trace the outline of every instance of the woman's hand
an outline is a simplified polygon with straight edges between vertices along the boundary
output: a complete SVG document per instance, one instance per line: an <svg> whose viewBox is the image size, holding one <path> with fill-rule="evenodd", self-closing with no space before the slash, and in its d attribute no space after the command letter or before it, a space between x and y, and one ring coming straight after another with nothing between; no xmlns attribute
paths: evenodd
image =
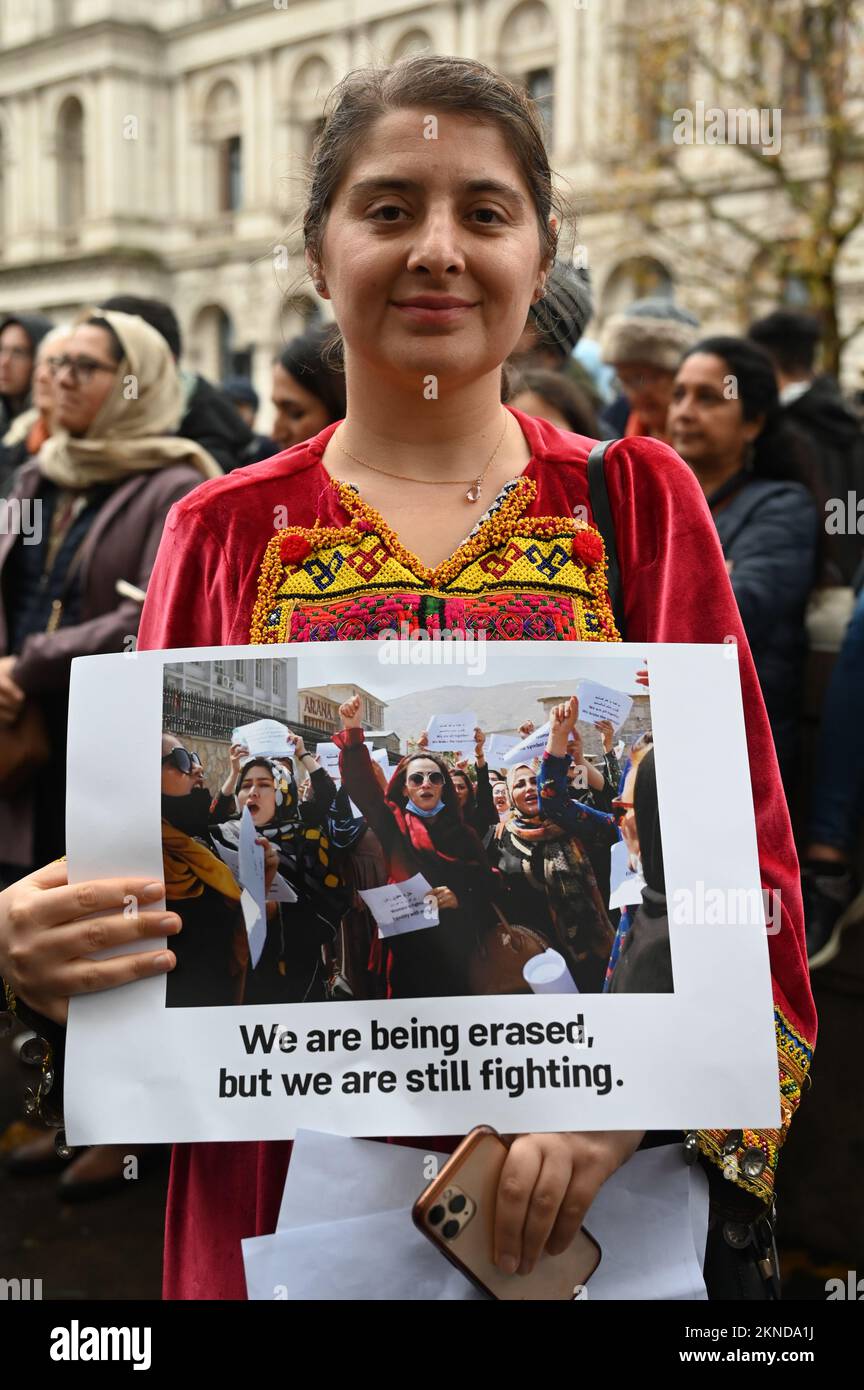
<svg viewBox="0 0 864 1390"><path fill-rule="evenodd" d="M475 744L475 766L480 767L484 766L486 761L484 752L484 748L486 736L484 731L479 728L475 728L474 732Z"/></svg>
<svg viewBox="0 0 864 1390"><path fill-rule="evenodd" d="M432 887L428 896L434 896L437 901L439 910L451 910L459 907L459 900L453 891L448 886Z"/></svg>
<svg viewBox="0 0 864 1390"><path fill-rule="evenodd" d="M343 729L362 729L362 723L360 716L361 698L358 694L339 706L339 713Z"/></svg>
<svg viewBox="0 0 864 1390"><path fill-rule="evenodd" d="M553 707L550 713L550 727L547 739L546 750L550 755L561 757L566 756L568 745L575 733L574 728L575 722L578 717L578 700L574 695L566 702Z"/></svg>
<svg viewBox="0 0 864 1390"><path fill-rule="evenodd" d="M610 720L604 719L595 722L594 726L601 734L604 753L608 754L612 750L614 743L614 728Z"/></svg>
<svg viewBox="0 0 864 1390"><path fill-rule="evenodd" d="M527 737L534 732L535 728L533 721L527 720L518 727L518 732L523 739Z"/></svg>
<svg viewBox="0 0 864 1390"><path fill-rule="evenodd" d="M418 749L422 749L424 750L428 748L428 731L425 730L420 733L415 741L415 745Z"/></svg>
<svg viewBox="0 0 864 1390"><path fill-rule="evenodd" d="M94 952L162 935L174 936L183 926L177 913L138 912L139 905L153 904L164 897L164 885L140 879L101 879L68 886L66 863L54 862L11 885L0 894L0 973L24 1003L55 1022L66 1024L69 996L115 987L138 979L164 974L176 965L176 956L165 948L119 955L105 960L91 959Z"/></svg>
<svg viewBox="0 0 864 1390"><path fill-rule="evenodd" d="M289 739L293 740L295 745L294 758L299 761L305 756L307 752L303 738L300 735L292 733L289 729L288 734Z"/></svg>
<svg viewBox="0 0 864 1390"><path fill-rule="evenodd" d="M603 1183L634 1153L645 1133L625 1130L587 1133L558 1133L521 1135L513 1139L499 1179L494 1228L494 1260L503 1274L530 1274L544 1249L551 1255L561 1255L571 1244Z"/></svg>
<svg viewBox="0 0 864 1390"><path fill-rule="evenodd" d="M265 893L269 892L278 870L279 862L278 852L274 844L265 836L257 836L256 843L264 846L264 859Z"/></svg>
<svg viewBox="0 0 864 1390"><path fill-rule="evenodd" d="M243 762L249 759L249 751L245 744L235 743L230 746L229 757L230 771L221 788L222 796L233 796Z"/></svg>
<svg viewBox="0 0 864 1390"><path fill-rule="evenodd" d="M12 676L12 672L16 666L18 658L14 655L0 658L0 726L9 726L15 723L22 709L25 698L25 693L15 681Z"/></svg>

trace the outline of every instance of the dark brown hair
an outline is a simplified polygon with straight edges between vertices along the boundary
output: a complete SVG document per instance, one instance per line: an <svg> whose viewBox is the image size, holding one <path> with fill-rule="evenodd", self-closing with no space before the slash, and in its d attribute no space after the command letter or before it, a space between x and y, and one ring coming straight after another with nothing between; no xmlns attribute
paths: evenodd
<svg viewBox="0 0 864 1390"><path fill-rule="evenodd" d="M396 769L388 785L387 798L390 802L401 806L408 798L406 780L411 763L420 760L431 760L444 776L441 797L446 809L458 816L461 814L457 795L450 774L450 769L444 758L433 752L419 750L404 757Z"/></svg>
<svg viewBox="0 0 864 1390"><path fill-rule="evenodd" d="M325 228L335 190L375 121L390 111L419 108L433 112L445 110L476 119L478 123L495 123L500 128L521 169L535 206L541 255L552 270L560 232L549 225L550 213L556 212L560 228L570 217L566 201L552 187L552 177L544 142L542 118L535 103L521 87L479 61L423 53L384 67L371 66L350 71L331 91L325 103L323 126L315 141L308 166L306 206L302 226L304 247L320 265ZM327 355L341 360L343 343L337 332Z"/></svg>

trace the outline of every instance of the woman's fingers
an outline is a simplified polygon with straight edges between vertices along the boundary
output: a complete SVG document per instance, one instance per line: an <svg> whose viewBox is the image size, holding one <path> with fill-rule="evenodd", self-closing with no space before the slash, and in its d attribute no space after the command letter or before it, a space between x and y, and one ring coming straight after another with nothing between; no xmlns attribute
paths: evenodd
<svg viewBox="0 0 864 1390"><path fill-rule="evenodd" d="M510 1148L500 1175L496 1201L494 1240L494 1260L504 1274L514 1274L520 1266L523 1256L523 1234L530 1201L542 1166L543 1157L541 1147L527 1135L514 1141Z"/></svg>
<svg viewBox="0 0 864 1390"><path fill-rule="evenodd" d="M41 928L58 926L92 914L125 908L130 916L137 912L139 904L152 905L164 896L164 884L140 879L106 878L50 888L27 895L18 895L9 911L20 926ZM41 889L43 885L36 880L47 870L40 870L28 880L33 889Z"/></svg>
<svg viewBox="0 0 864 1390"><path fill-rule="evenodd" d="M522 1275L530 1274L558 1220L562 1205L568 1193L573 1173L572 1163L565 1151L552 1149L544 1152L542 1165L531 1196L523 1232L522 1257L518 1272Z"/></svg>
<svg viewBox="0 0 864 1390"><path fill-rule="evenodd" d="M573 1173L568 1184L552 1230L546 1242L546 1249L551 1256L562 1254L566 1251L576 1236L583 1222L589 1203L586 1198L583 1179L579 1173Z"/></svg>
<svg viewBox="0 0 864 1390"><path fill-rule="evenodd" d="M60 988L63 994L70 996L96 992L120 986L137 980L167 973L176 963L176 957L172 951L164 950L159 952L123 954L99 961L83 960L72 962L62 973Z"/></svg>
<svg viewBox="0 0 864 1390"><path fill-rule="evenodd" d="M131 942L175 935L183 928L181 918L175 913L146 912L100 916L58 928L43 938L42 949L58 959L70 961Z"/></svg>

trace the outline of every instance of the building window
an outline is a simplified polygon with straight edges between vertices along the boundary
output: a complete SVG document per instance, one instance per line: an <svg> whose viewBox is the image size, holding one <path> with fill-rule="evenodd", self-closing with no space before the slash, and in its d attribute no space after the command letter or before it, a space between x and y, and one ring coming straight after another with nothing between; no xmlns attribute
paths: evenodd
<svg viewBox="0 0 864 1390"><path fill-rule="evenodd" d="M85 196L84 111L78 98L71 97L62 103L58 118L57 140L58 208L59 230L66 240L73 242L77 240L86 209Z"/></svg>
<svg viewBox="0 0 864 1390"><path fill-rule="evenodd" d="M272 684L274 701L282 698L282 692L281 671L277 663L273 661L272 666Z"/></svg>
<svg viewBox="0 0 864 1390"><path fill-rule="evenodd" d="M551 68L545 67L530 72L526 75L525 82L526 90L538 107L543 121L547 146L551 147L553 140L554 118L554 75Z"/></svg>
<svg viewBox="0 0 864 1390"><path fill-rule="evenodd" d="M243 194L242 142L240 136L232 136L221 144L220 211L232 212L242 208Z"/></svg>
<svg viewBox="0 0 864 1390"><path fill-rule="evenodd" d="M255 688L262 691L265 689L264 680L264 671L265 663L259 659L254 662L255 668Z"/></svg>

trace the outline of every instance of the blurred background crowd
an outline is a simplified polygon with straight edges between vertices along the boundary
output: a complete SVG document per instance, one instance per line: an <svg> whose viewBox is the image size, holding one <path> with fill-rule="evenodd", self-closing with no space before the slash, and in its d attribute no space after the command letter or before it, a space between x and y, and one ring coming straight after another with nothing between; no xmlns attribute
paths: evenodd
<svg viewBox="0 0 864 1390"><path fill-rule="evenodd" d="M783 28L762 7L760 48L739 54L738 85L722 89L784 114L783 150L757 188L732 160L767 163L753 147L708 150L738 200L727 206L686 161L707 151L683 149L673 160L672 115L717 80L717 59L706 67L716 6L674 6L650 43L639 35L635 5L496 4L494 52L481 39L480 3L407 5L399 21L370 2L349 36L322 29L308 5L172 0L15 5L0 2L0 496L0 885L64 852L65 715L71 659L130 647L167 510L204 478L256 463L315 434L345 414L345 384L325 304L289 281L300 262L275 213L277 182L293 174L319 128L324 97L341 73L369 58L389 61L430 47L480 58L523 80L545 116L553 162L586 193L580 243L560 259L506 366L501 394L513 407L595 440L646 434L670 443L694 471L713 515L767 705L801 856L808 948L821 1024L812 1080L780 1165L779 1230L788 1294L822 1297L825 1278L854 1266L864 1231L854 1163L864 1141L864 1108L849 1078L864 1037L864 895L861 891L864 768L864 456L860 256L861 14L853 3L791 5ZM160 1202L158 1154L148 1195L95 1149L69 1163L17 1118L28 1069L27 1036L19 1034L1 1056L5 1207L14 1193L21 1224L10 1223L16 1268L30 1239L37 1276L94 1221L106 1245L92 1262L91 1296L156 1294L159 1226L140 1215ZM64 1230L50 1173L63 1168L56 1194L66 1203L111 1198L137 1210L117 1242L116 1214ZM154 1280L121 1277L109 1251L131 1241ZM621 97L604 126L593 58ZM157 84L164 58L174 106ZM121 404L112 390L118 374L129 384Z"/></svg>

